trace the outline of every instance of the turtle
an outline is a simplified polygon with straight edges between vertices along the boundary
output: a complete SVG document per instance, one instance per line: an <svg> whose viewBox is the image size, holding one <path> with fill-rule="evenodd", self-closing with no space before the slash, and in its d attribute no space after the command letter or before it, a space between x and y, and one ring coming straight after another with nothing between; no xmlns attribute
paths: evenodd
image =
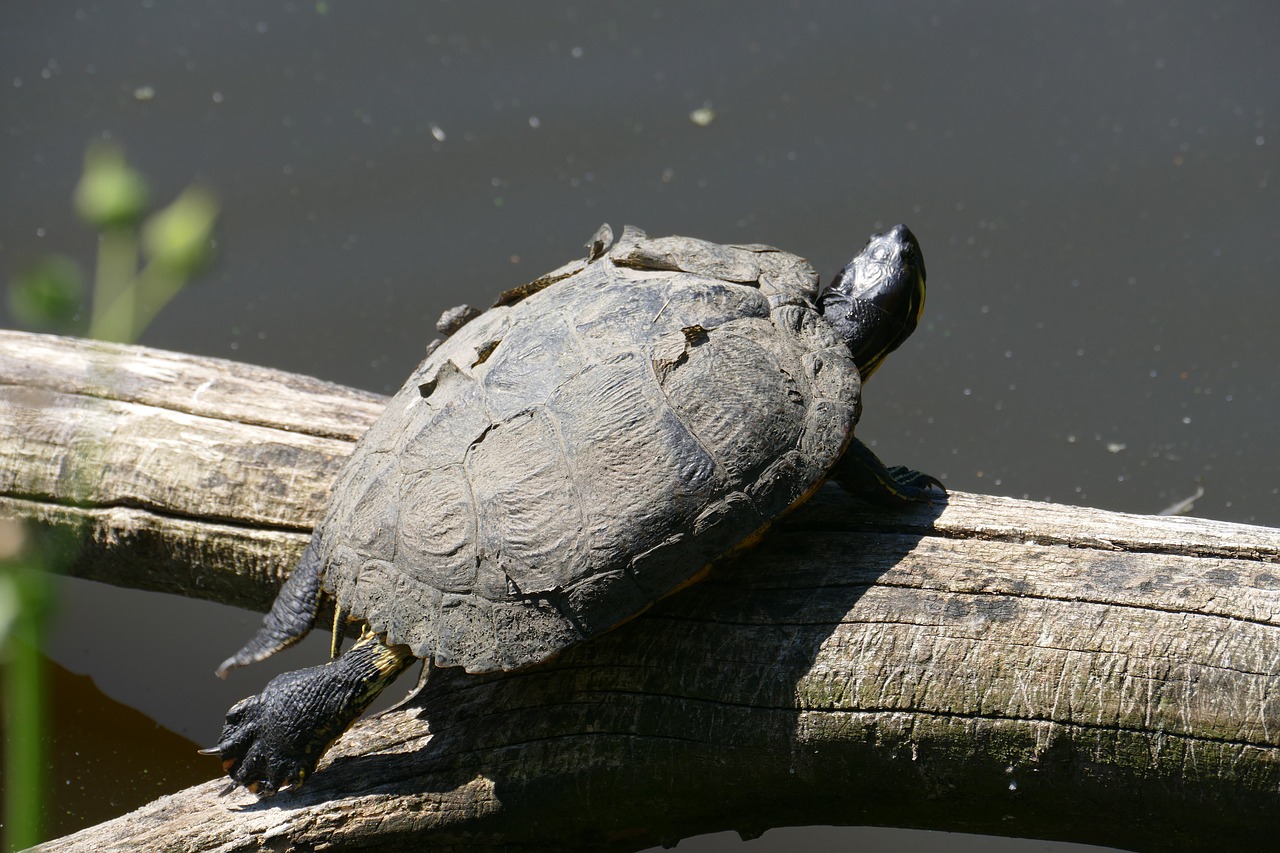
<svg viewBox="0 0 1280 853"><path fill-rule="evenodd" d="M653 238L629 226L616 242L603 226L583 258L501 296L489 311L454 311L439 328L453 333L420 364L358 444L336 480L328 509L255 636L217 669L218 676L276 653L310 632L325 594L336 599L333 661L280 675L229 710L217 746L202 752L219 756L229 777L260 797L295 788L314 772L322 755L382 690L415 661L477 673L514 670L546 662L571 646L628 621L759 539L770 525L831 479L858 495L892 505L931 500L946 491L936 478L904 467L887 467L854 435L863 383L916 328L925 298L925 266L918 242L906 225L876 234L820 293L818 276L807 260L765 245L722 245L686 237ZM358 641L338 655L348 620L363 624Z"/></svg>

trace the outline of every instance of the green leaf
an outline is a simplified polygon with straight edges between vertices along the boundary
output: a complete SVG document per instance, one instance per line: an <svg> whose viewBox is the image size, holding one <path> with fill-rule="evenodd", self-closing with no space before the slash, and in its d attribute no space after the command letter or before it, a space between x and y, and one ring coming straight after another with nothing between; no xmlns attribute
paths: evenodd
<svg viewBox="0 0 1280 853"><path fill-rule="evenodd" d="M21 270L9 284L8 301L10 311L22 324L33 329L65 332L74 331L76 315L82 308L85 291L83 276L77 264L70 258L59 255L49 255L41 258Z"/></svg>
<svg viewBox="0 0 1280 853"><path fill-rule="evenodd" d="M200 186L187 187L172 204L150 217L143 226L142 239L144 249L149 259L173 273L186 277L198 271L211 260L213 252L213 231L219 212L219 205L212 192Z"/></svg>
<svg viewBox="0 0 1280 853"><path fill-rule="evenodd" d="M142 175L127 165L122 150L112 143L99 142L91 145L86 153L84 173L74 192L74 204L78 214L91 225L100 230L128 226L137 222L144 215L148 202L148 189Z"/></svg>

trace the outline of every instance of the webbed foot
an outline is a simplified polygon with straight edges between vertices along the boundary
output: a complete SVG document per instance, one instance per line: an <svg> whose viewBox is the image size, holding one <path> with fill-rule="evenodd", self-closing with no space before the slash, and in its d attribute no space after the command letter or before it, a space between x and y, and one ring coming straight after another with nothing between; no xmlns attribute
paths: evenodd
<svg viewBox="0 0 1280 853"><path fill-rule="evenodd" d="M220 756L224 771L237 783L262 797L300 786L316 767L326 750L363 712L388 684L415 660L407 646L389 645L368 631L338 659L327 664L282 674L268 683L261 694L244 699L229 709L218 745L200 753Z"/></svg>
<svg viewBox="0 0 1280 853"><path fill-rule="evenodd" d="M931 475L902 466L894 465L886 468L892 478L891 494L903 501L932 503L935 498L947 496L947 489L941 481Z"/></svg>
<svg viewBox="0 0 1280 853"><path fill-rule="evenodd" d="M305 698L314 691L307 688L309 669L281 675L268 684L261 694L243 699L229 710L217 746L200 752L221 757L223 769L233 781L260 796L272 796L278 792L299 787L314 770L322 754L345 726L332 736L316 728L331 729L333 724L312 719Z"/></svg>
<svg viewBox="0 0 1280 853"><path fill-rule="evenodd" d="M875 503L890 506L905 506L918 503L930 503L946 497L947 489L936 477L902 466L885 466L874 453L855 437L851 441L843 456L832 472L832 478L848 491Z"/></svg>

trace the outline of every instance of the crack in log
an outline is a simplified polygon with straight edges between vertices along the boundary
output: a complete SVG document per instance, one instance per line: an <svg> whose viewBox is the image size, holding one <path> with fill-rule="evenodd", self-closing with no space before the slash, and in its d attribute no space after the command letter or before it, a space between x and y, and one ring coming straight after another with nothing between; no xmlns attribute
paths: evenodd
<svg viewBox="0 0 1280 853"><path fill-rule="evenodd" d="M354 444L364 429L327 429L316 423L292 425L244 414L233 416L220 415L216 410L208 410L157 400L143 400L84 389L70 390L42 383L28 383L0 382L0 391L7 388L20 389L31 389L64 396L117 404L128 404L226 423L270 429L295 435L343 441ZM335 386L335 393L362 394L367 396L371 405L380 400L384 407L391 397Z"/></svg>
<svg viewBox="0 0 1280 853"><path fill-rule="evenodd" d="M249 521L217 515L198 515L166 511L156 505L124 499L92 504L57 500L47 496L37 496L17 494L0 495L3 500L38 507L46 507L52 510L68 510L84 513L86 520L106 516L112 511L121 509L162 519L202 525L208 524L226 528L246 531L277 532L308 535L313 531L314 525L293 525L263 521ZM38 511L27 511L33 515Z"/></svg>
<svg viewBox="0 0 1280 853"><path fill-rule="evenodd" d="M901 707L884 706L847 708L805 705L783 706L710 699L671 693L617 690L581 690L588 696L637 698L678 702L771 714L799 716L810 715L884 717L913 717L962 722L977 721L1041 725L1069 729L1137 736L1144 738L1174 738L1190 744L1200 743L1271 752L1280 757L1280 744L1168 730L1158 731L1129 726L1056 719L1039 715L1018 716L1005 714L961 712L905 706ZM441 747L440 757L484 753L521 747L536 743L607 736L633 738L643 740L675 740L724 748L734 748L721 740L685 737L649 732L638 732L631 728L605 729L598 725L591 730L575 731L509 740L499 744L489 743L471 748L451 748L458 740L450 738L450 746ZM557 709L597 706L612 707L617 703L602 701L541 702L537 708L550 719ZM440 733L424 732L420 735L412 735L397 741L396 746L410 746L415 740L437 738ZM511 715L507 708L491 713L472 713L471 720L496 719ZM380 754L388 751L380 744L373 752Z"/></svg>
<svg viewBox="0 0 1280 853"><path fill-rule="evenodd" d="M894 583L890 581L878 580L868 584L832 584L828 586L811 588L817 591L823 589L896 589L956 596L964 596L1057 603L1084 604L1195 618L1220 619L1230 622L1268 627L1280 627L1280 620L1255 618L1222 612L1192 611L1150 604L1097 600L1087 598L973 590L959 590ZM768 627L773 628L837 626L843 624L898 624L925 627L943 627L955 623L942 620L930 623L893 620L853 619L802 621L782 621L771 619L764 621L748 621L698 617L691 614L654 614L651 618L676 622L712 624L739 627ZM789 591L803 588L787 587Z"/></svg>

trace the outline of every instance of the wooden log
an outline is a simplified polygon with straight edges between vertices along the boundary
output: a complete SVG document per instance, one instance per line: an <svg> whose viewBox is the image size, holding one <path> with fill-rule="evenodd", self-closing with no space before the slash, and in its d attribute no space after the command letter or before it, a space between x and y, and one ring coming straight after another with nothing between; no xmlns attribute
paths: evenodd
<svg viewBox="0 0 1280 853"><path fill-rule="evenodd" d="M84 340L0 330L0 512L80 531L88 544L71 555L70 574L117 585L186 595L266 610L325 504L332 480L354 444L385 407L386 398L301 376L228 361Z"/></svg>
<svg viewBox="0 0 1280 853"><path fill-rule="evenodd" d="M304 790L263 801L213 781L47 845L48 850L422 849L636 849L730 827L750 837L776 825L875 824L1073 840L1142 849L1258 847L1273 842L1280 815L1280 530L1191 519L1137 516L968 494L902 514L875 510L828 486L749 553L621 628L535 669L498 677L438 671L410 704L360 723L338 742ZM377 415L383 398L279 372L152 350L0 332L0 513L85 534L70 566L80 576L265 608L325 501L328 485L355 439Z"/></svg>

